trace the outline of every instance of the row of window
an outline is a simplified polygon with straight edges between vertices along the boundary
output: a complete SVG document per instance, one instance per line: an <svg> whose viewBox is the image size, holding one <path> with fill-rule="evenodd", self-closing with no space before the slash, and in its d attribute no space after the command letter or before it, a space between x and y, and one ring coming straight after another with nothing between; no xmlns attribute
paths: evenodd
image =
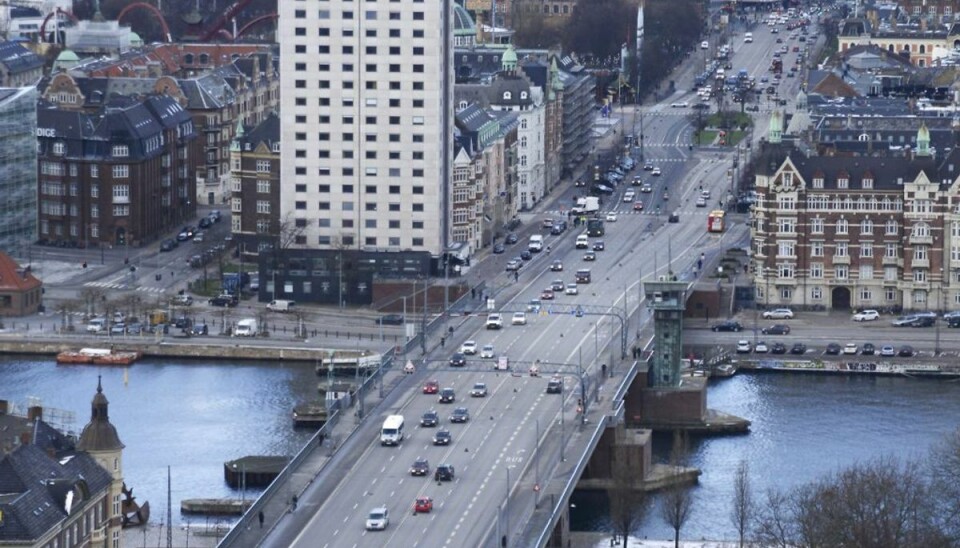
<svg viewBox="0 0 960 548"><path fill-rule="evenodd" d="M352 108L356 105L353 97L344 97L340 99L342 108ZM392 98L388 100L388 106L392 108L401 108L401 100L397 98ZM331 105L330 98L321 96L318 100L318 106L327 107ZM375 98L367 98L364 102L365 106L370 107L376 107L379 101ZM295 106L307 106L307 99L304 97L295 97ZM411 103L413 108L422 108L424 105L424 99L413 99ZM329 116L320 115L320 119L321 123L329 123ZM414 82L413 88L422 90L423 86L422 82ZM399 83L394 82L390 82L390 86L391 90L399 89Z"/></svg>
<svg viewBox="0 0 960 548"><path fill-rule="evenodd" d="M355 211L354 202L350 201L340 202L340 211ZM424 203L410 203L410 211L417 212L425 212ZM321 211L331 211L331 202L322 201L317 203L317 209ZM364 203L364 211L373 212L378 211L378 204L375 202ZM295 210L305 211L308 209L306 201L295 201ZM401 204L397 203L390 203L388 207L388 211L400 211ZM234 198L235 202L240 199Z"/></svg>
<svg viewBox="0 0 960 548"><path fill-rule="evenodd" d="M363 19L369 21L374 21L380 19L381 12L374 10L363 10ZM402 20L402 12L398 11L389 11L383 19L386 20L397 21ZM355 13L351 10L343 10L338 14L334 12L334 16L339 15L339 18L345 20L353 20ZM317 15L317 19L324 20L328 20L332 17L330 10L318 10ZM425 20L425 13L421 11L415 11L411 13L413 21L421 21ZM298 10L295 10L295 19L307 19L306 10ZM306 36L306 27L295 27L295 36ZM424 0L418 0L421 4Z"/></svg>
<svg viewBox="0 0 960 548"><path fill-rule="evenodd" d="M364 82L363 90L373 91L380 89L376 80L369 80ZM343 80L340 84L340 89L347 90L351 90L355 89L354 80ZM319 80L317 83L317 89L332 89L331 80ZM411 82L410 89L417 91L421 91L425 89L424 82L420 81ZM395 91L399 91L403 89L400 81L394 81L389 83L389 89ZM295 80L295 88L302 89L307 89L307 80L301 79ZM424 73L424 65L413 65L413 73ZM366 105L372 107L378 105L376 99L366 99Z"/></svg>
<svg viewBox="0 0 960 548"><path fill-rule="evenodd" d="M338 192L341 194L354 194L356 186L352 184L342 184ZM409 188L411 194L418 195L422 195L425 191L425 187L420 185L415 185ZM378 194L378 189L377 185L369 185L364 185L364 194ZM389 194L397 195L401 194L401 185L389 185L387 188ZM319 184L317 187L317 192L322 193L331 193L331 184ZM295 185L295 191L299 193L307 192L307 185L301 183Z"/></svg>
<svg viewBox="0 0 960 548"><path fill-rule="evenodd" d="M397 28L392 28L388 30L388 38L402 38L401 29ZM425 31L422 29L413 29L411 34L412 38L425 38ZM307 49L306 45L300 44L296 44L294 52L297 54L307 54ZM341 32L342 37L352 38L355 34L354 30L349 28L344 28ZM318 35L322 37L327 37L331 35L329 28L318 28ZM365 29L365 36L369 38L375 38L377 35L377 29ZM316 53L325 54L330 53L329 46L321 45ZM355 53L353 49L343 51L349 54ZM306 32L304 28L304 34L297 34L297 36L306 36Z"/></svg>
<svg viewBox="0 0 960 548"><path fill-rule="evenodd" d="M797 218L777 218L777 224L778 234L795 234L797 229ZM911 230L911 238L932 238L932 230L930 225L924 222L919 222L912 225ZM810 234L825 234L825 222L823 218L816 218L810 219ZM834 234L839 235L849 234L850 228L848 219L840 218L834 224ZM884 236L897 236L899 231L899 223L891 219L884 224ZM868 219L860 221L860 235L865 236L872 236L874 232L874 222ZM950 224L950 235L954 238L960 238L960 222L955 221ZM764 219L757 219L756 224L757 230L763 232Z"/></svg>

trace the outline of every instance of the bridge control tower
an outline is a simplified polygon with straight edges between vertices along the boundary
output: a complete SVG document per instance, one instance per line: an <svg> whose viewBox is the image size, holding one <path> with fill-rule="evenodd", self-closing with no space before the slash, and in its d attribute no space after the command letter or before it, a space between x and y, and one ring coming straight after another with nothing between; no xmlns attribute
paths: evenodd
<svg viewBox="0 0 960 548"><path fill-rule="evenodd" d="M644 290L648 307L653 311L654 327L653 354L648 373L648 388L679 388L681 384L680 370L681 366L683 318L686 300L687 282L677 281L676 276L669 275L660 277L657 281L644 283Z"/></svg>

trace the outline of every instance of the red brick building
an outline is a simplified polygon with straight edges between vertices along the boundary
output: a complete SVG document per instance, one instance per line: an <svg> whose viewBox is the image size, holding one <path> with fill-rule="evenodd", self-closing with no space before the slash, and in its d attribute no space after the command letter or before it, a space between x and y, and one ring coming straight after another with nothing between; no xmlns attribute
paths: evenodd
<svg viewBox="0 0 960 548"><path fill-rule="evenodd" d="M22 268L11 258L0 250L0 316L18 317L31 315L37 312L42 300L42 283L27 269Z"/></svg>

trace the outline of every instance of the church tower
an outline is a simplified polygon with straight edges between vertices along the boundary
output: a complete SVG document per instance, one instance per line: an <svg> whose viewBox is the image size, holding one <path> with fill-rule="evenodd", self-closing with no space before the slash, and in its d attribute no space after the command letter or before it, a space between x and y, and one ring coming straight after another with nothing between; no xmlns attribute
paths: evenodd
<svg viewBox="0 0 960 548"><path fill-rule="evenodd" d="M116 429L109 421L108 412L109 403L103 392L101 381L98 377L97 391L92 400L91 409L91 420L84 428L80 436L77 446L77 450L86 452L113 476L110 492L110 507L108 511L110 518L106 536L108 545L112 546L115 538L119 543L122 520L121 510L123 482L122 463L122 452L124 445L119 439Z"/></svg>

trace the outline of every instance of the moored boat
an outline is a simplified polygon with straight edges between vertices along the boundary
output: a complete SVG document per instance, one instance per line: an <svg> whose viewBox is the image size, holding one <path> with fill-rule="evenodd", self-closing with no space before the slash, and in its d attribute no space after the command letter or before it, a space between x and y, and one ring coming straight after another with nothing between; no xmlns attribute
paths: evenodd
<svg viewBox="0 0 960 548"><path fill-rule="evenodd" d="M114 351L110 349L88 348L84 348L79 351L65 351L58 354L56 360L58 364L85 364L108 365L129 365L137 361L141 356L141 352L131 351Z"/></svg>
<svg viewBox="0 0 960 548"><path fill-rule="evenodd" d="M93 363L93 356L81 352L69 351L64 351L56 355L56 362L59 364L89 364Z"/></svg>

